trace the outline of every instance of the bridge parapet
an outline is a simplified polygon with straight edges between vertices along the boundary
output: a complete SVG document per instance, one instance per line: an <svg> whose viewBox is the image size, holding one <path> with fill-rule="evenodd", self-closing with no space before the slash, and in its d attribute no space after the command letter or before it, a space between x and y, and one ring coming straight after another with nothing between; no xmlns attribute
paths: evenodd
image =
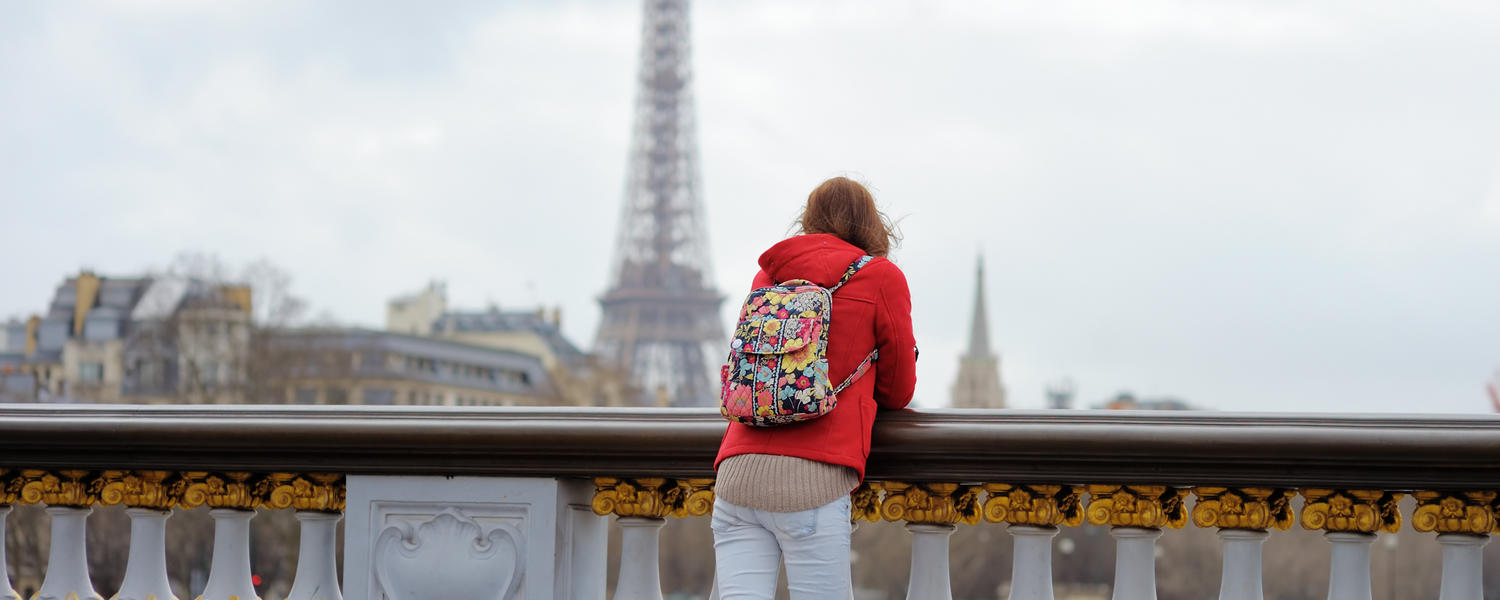
<svg viewBox="0 0 1500 600"><path fill-rule="evenodd" d="M49 567L37 599L95 598L84 558L85 518L94 505L124 504L132 522L129 557L118 599L171 598L163 557L165 525L173 508L212 506L216 539L204 600L253 599L248 523L255 510L297 510L303 534L291 598L385 598L468 597L601 599L605 596L606 542L611 515L625 546L614 598L661 598L656 537L665 518L699 518L712 511L712 460L725 424L714 412L694 409L446 408L440 407L0 405L0 535L10 504L45 504L53 520ZM1006 524L1015 536L1012 598L1052 598L1051 544L1060 527L1109 525L1117 541L1115 599L1155 598L1155 542L1165 528L1216 528L1225 549L1221 598L1261 598L1260 546L1271 532L1296 526L1325 532L1331 544L1330 598L1370 598L1370 543L1380 530L1434 532L1445 550L1441 598L1480 598L1480 551L1500 519L1500 420L1486 416L1322 415L1051 411L907 411L884 414L877 422L867 482L854 492L855 519L902 521L914 535L909 598L949 598L947 538L956 527L986 521ZM335 568L336 522L346 517L343 589ZM1417 508L1403 517L1395 502L1410 494Z"/></svg>

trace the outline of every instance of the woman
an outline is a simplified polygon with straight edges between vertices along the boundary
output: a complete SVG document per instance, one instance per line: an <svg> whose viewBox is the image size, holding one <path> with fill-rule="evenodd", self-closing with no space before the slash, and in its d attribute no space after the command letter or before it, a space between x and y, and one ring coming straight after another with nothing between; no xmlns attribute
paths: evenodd
<svg viewBox="0 0 1500 600"><path fill-rule="evenodd" d="M854 261L864 255L877 256L834 294L827 346L830 381L843 381L876 348L879 358L868 371L839 394L835 410L810 421L778 427L762 428L730 423L717 457L716 501L712 519L720 600L772 599L780 561L785 557L790 593L794 600L844 599L851 596L850 547L850 494L863 478L876 408L901 409L909 403L914 391L916 351L911 327L909 290L902 271L884 257L899 239L865 187L849 179L838 177L825 181L811 193L799 222L803 234L781 241L762 254L752 288L800 278L831 289Z"/></svg>

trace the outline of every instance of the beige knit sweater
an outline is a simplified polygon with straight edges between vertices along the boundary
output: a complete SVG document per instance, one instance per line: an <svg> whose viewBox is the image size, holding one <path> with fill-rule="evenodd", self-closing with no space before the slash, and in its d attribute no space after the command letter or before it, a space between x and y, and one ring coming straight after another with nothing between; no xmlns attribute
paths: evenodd
<svg viewBox="0 0 1500 600"><path fill-rule="evenodd" d="M860 483L858 473L852 468L795 457L759 454L739 454L720 461L714 489L716 496L738 506L774 512L796 512L820 507L852 492Z"/></svg>

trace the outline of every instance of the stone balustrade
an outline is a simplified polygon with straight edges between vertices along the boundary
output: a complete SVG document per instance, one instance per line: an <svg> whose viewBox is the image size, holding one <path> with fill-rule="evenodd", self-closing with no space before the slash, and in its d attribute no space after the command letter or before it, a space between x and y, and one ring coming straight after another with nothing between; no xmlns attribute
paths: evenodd
<svg viewBox="0 0 1500 600"><path fill-rule="evenodd" d="M657 535L666 518L703 518L713 507L711 460L724 425L709 410L206 406L0 406L0 537L12 504L43 504L51 518L51 547L38 600L103 598L90 584L85 557L85 519L94 506L125 505L131 524L125 579L110 597L125 600L172 599L166 568L165 532L175 508L210 507L216 534L203 600L253 600L248 523L259 510L295 510L302 534L290 599L459 598L604 599L607 537L611 523L621 530L621 562L613 599L662 599ZM1329 599L1371 599L1370 546L1377 532L1408 529L1435 534L1444 551L1440 599L1481 598L1481 549L1500 523L1500 420L1489 417L1267 415L993 411L909 411L881 416L868 481L852 494L855 520L904 522L913 543L908 599L950 599L948 540L956 528L986 522L1007 524L1014 546L1010 598L1052 599L1052 542L1061 527L1108 526L1116 542L1115 600L1156 598L1156 543L1164 531L1190 526L1216 529L1224 550L1220 599L1262 599L1261 545L1272 532L1297 527L1325 532L1331 557ZM336 523L345 518L343 587L336 569ZM1404 516L1396 503L1408 495L1416 508ZM19 597L4 584L0 600Z"/></svg>

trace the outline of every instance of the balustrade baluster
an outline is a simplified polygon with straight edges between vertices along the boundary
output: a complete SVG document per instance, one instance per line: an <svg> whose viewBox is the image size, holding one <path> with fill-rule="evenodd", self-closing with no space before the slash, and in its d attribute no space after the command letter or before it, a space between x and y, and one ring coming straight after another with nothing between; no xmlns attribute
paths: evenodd
<svg viewBox="0 0 1500 600"><path fill-rule="evenodd" d="M184 495L183 503L186 507L201 504L209 506L214 525L214 544L208 579L199 600L260 600L253 585L249 549L249 522L255 515L255 508L260 505L275 485L244 472L208 473L190 473L185 475L192 481Z"/></svg>
<svg viewBox="0 0 1500 600"><path fill-rule="evenodd" d="M1325 537L1331 545L1329 600L1371 600L1370 544L1374 541L1376 531L1398 532L1402 523L1396 504L1402 495L1375 490L1302 489L1301 493L1306 500L1302 514L1302 526L1307 529L1325 531Z"/></svg>
<svg viewBox="0 0 1500 600"><path fill-rule="evenodd" d="M246 600L259 598L254 588L249 553L249 521L256 515L253 510L214 508L209 511L214 523L214 545L209 575L200 600Z"/></svg>
<svg viewBox="0 0 1500 600"><path fill-rule="evenodd" d="M21 493L22 500L31 503L40 502L47 505L45 511L51 518L51 543L46 573L35 600L102 600L101 596L92 588L86 558L86 521L98 496L92 490L93 476L91 472L78 470L50 471L29 470L22 473L25 480Z"/></svg>
<svg viewBox="0 0 1500 600"><path fill-rule="evenodd" d="M907 595L908 600L952 600L950 576L949 539L955 530L955 526L946 524L908 523L905 528L913 535L909 583Z"/></svg>
<svg viewBox="0 0 1500 600"><path fill-rule="evenodd" d="M906 529L913 535L911 566L907 598L911 600L952 600L949 559L949 539L959 522L974 524L980 521L980 507L978 501L980 486L945 483L910 483L887 481L876 484L885 492L880 505L880 515L890 521L906 520Z"/></svg>
<svg viewBox="0 0 1500 600"><path fill-rule="evenodd" d="M347 492L344 477L339 474L309 474L305 475L277 474L269 479L277 483L266 500L264 505L273 508L294 508L300 525L299 554L292 587L286 600L342 600L343 596L339 586L335 552L336 546L337 523L341 520Z"/></svg>
<svg viewBox="0 0 1500 600"><path fill-rule="evenodd" d="M131 523L129 549L126 570L120 589L110 600L176 600L167 577L165 557L165 526L171 512L145 508L126 508Z"/></svg>
<svg viewBox="0 0 1500 600"><path fill-rule="evenodd" d="M1155 540L1161 536L1163 527L1180 528L1188 522L1184 503L1188 491L1162 486L1090 485L1089 489L1090 497L1086 515L1089 522L1096 525L1111 525L1110 533L1116 540L1116 561L1113 600L1154 600L1156 596L1155 575Z"/></svg>
<svg viewBox="0 0 1500 600"><path fill-rule="evenodd" d="M1482 550L1489 540L1489 534L1496 530L1495 503L1497 492L1444 493L1429 491L1418 491L1412 494L1418 504L1413 514L1413 529L1422 532L1435 532L1442 549L1442 574L1439 600L1467 600L1482 598Z"/></svg>
<svg viewBox="0 0 1500 600"><path fill-rule="evenodd" d="M659 551L659 533L665 523L664 519L642 517L619 517L617 522L621 529L621 565L614 600L662 600L663 596L660 580Z"/></svg>
<svg viewBox="0 0 1500 600"><path fill-rule="evenodd" d="M179 501L186 485L184 481L167 471L105 471L101 476L100 502L105 505L124 504L131 523L129 547L126 569L120 589L110 600L176 600L167 577L165 554L165 527L173 506Z"/></svg>
<svg viewBox="0 0 1500 600"><path fill-rule="evenodd" d="M342 600L342 594L338 584L335 551L337 522L343 518L341 514L317 511L296 511L296 517L300 523L300 536L298 562L293 585L286 600Z"/></svg>
<svg viewBox="0 0 1500 600"><path fill-rule="evenodd" d="M1329 600L1372 600L1370 560L1370 546L1376 536L1367 533L1330 531L1324 535L1331 545Z"/></svg>
<svg viewBox="0 0 1500 600"><path fill-rule="evenodd" d="M1263 600L1262 546L1270 532L1262 530L1219 528L1218 535L1222 542L1223 562L1219 600Z"/></svg>
<svg viewBox="0 0 1500 600"><path fill-rule="evenodd" d="M1217 527L1223 550L1223 567L1219 600L1263 600L1262 546L1270 528L1285 530L1290 528L1294 520L1290 507L1290 498L1286 490L1266 488L1199 487L1194 490L1197 500L1191 513L1194 524L1200 527Z"/></svg>
<svg viewBox="0 0 1500 600"><path fill-rule="evenodd" d="M1475 600L1483 597L1482 573L1483 548L1489 541L1488 536L1452 533L1438 535L1437 540L1442 546L1442 575L1439 600Z"/></svg>
<svg viewBox="0 0 1500 600"><path fill-rule="evenodd" d="M1049 600L1054 598L1051 559L1053 539L1058 533L1057 527L1043 527L1027 525L1009 525L1007 529L1013 537L1013 564L1009 600Z"/></svg>
<svg viewBox="0 0 1500 600"><path fill-rule="evenodd" d="M666 517L706 516L711 512L713 503L712 479L620 478L595 477L596 488L591 507L597 515L617 515L616 523L621 527L621 562L614 600L661 600L663 596L660 583L659 536Z"/></svg>
<svg viewBox="0 0 1500 600"><path fill-rule="evenodd" d="M987 495L982 511L985 521L1006 523L1013 538L1013 565L1009 599L1014 600L1050 600L1054 598L1051 563L1052 541L1057 534L1059 525L1076 526L1082 523L1081 496L1083 488L1076 486L1046 485L1013 485L992 483L984 485Z"/></svg>
<svg viewBox="0 0 1500 600"><path fill-rule="evenodd" d="M21 600L19 593L12 587L8 569L8 563L5 551L6 541L6 521L12 510L12 505L8 504L0 504L0 600Z"/></svg>

